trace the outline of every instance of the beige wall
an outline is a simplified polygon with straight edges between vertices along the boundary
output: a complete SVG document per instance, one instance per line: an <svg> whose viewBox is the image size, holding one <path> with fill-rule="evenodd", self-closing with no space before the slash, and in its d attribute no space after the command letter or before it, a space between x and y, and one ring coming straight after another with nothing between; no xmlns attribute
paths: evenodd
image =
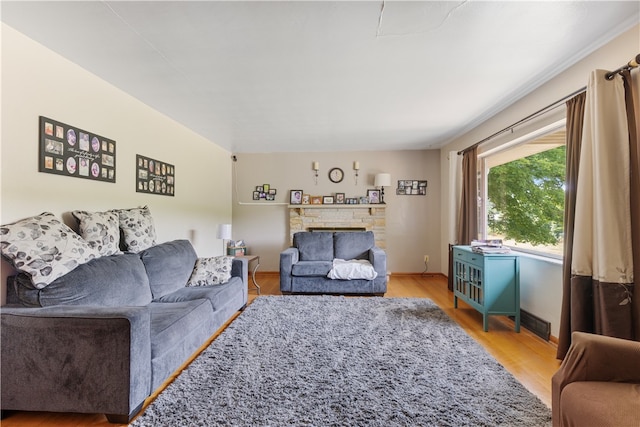
<svg viewBox="0 0 640 427"><path fill-rule="evenodd" d="M442 149L440 155L441 188L445 189L449 188L449 152L463 149L510 125L544 107L585 86L590 72L595 69L614 69L628 62L640 52L640 26L636 26L595 51L528 95L474 129L456 139ZM561 263L545 261L527 256L521 263L521 302L522 308L552 322L552 335L557 336L559 328L560 308L562 297L562 267ZM442 244L440 248L441 271L447 271L447 244L449 240L448 232L451 219L447 210L448 202L448 193L443 190L441 202L441 227L440 234ZM533 126L542 125L557 119L557 112L555 116L545 118L536 124L518 129L513 134L492 141L491 145L499 144L528 132Z"/></svg>
<svg viewBox="0 0 640 427"><path fill-rule="evenodd" d="M2 107L0 196L0 223L4 224L48 210L75 227L68 213L77 209L95 211L148 205L151 210L160 242L191 237L199 256L220 255L223 243L215 239L217 223L231 222L231 174L230 153L138 101L76 65L3 24L2 29ZM117 145L117 183L105 183L38 172L38 119L41 115L88 130L115 140ZM176 169L176 197L141 194L135 191L135 157L137 153L173 164ZM5 277L13 270L2 260L2 304L5 296Z"/></svg>
<svg viewBox="0 0 640 427"><path fill-rule="evenodd" d="M430 270L437 271L440 264L440 238L439 234L440 214L440 176L439 153L436 149L417 151L350 152L331 153L327 152L238 154L234 167L233 222L233 238L246 240L250 252L261 256L261 271L278 271L280 252L289 245L288 212L289 190L298 189L313 195L330 195L341 191L348 197L365 196L368 189L373 189L374 174L383 172L390 173L393 186L385 189L386 210L388 270L392 272L420 272L424 271L423 256L430 255ZM396 181L400 179L428 180L427 196L399 196L395 194ZM252 201L252 192L255 187L266 183L277 189L276 203ZM341 167L346 174L343 182L336 184L329 181L327 174L331 167ZM312 161L320 162L319 178L316 186L312 169ZM359 161L361 170L357 186L354 177L353 161Z"/></svg>

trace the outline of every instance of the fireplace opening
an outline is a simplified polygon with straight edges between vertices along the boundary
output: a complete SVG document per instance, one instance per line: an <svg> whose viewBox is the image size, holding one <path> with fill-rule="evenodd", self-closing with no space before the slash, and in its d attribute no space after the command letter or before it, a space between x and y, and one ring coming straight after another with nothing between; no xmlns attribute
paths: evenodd
<svg viewBox="0 0 640 427"><path fill-rule="evenodd" d="M366 227L308 227L307 230L311 232L362 232L366 231Z"/></svg>

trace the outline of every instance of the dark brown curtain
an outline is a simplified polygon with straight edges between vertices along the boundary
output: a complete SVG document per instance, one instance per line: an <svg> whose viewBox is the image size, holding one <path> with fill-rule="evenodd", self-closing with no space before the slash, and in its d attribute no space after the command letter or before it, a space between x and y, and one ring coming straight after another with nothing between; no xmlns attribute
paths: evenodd
<svg viewBox="0 0 640 427"><path fill-rule="evenodd" d="M563 359L571 341L571 321L570 316L571 312L571 265L573 246L574 223L576 192L584 116L584 110L586 95L584 92L571 99L566 103L567 112L566 125L566 164L564 228L564 242L563 283L563 295L558 349L557 358ZM584 307L584 303L579 305Z"/></svg>
<svg viewBox="0 0 640 427"><path fill-rule="evenodd" d="M630 195L633 256L633 265L635 277L634 281L637 285L640 275L640 141L640 137L637 119L637 107L633 102L637 98L638 94L634 92L634 79L640 79L637 73L632 77L631 72L628 70L622 73L624 81L625 95L625 101L627 112L627 117L629 130L630 150ZM636 292L635 296L632 300L633 339L640 342L640 292Z"/></svg>
<svg viewBox="0 0 640 427"><path fill-rule="evenodd" d="M610 139L595 135L617 118L604 116L612 109L596 105L600 100L587 96L580 100L580 95L567 103L567 189L565 211L565 256L563 268L563 298L557 358L563 359L570 345L571 332L580 331L631 339L640 340L640 295L634 296L633 274L622 268L618 280L605 280L606 275L611 278L611 265L603 262L609 255L604 242L600 244L598 239L602 237L602 231L594 233L591 245L596 249L589 255L593 257L593 274L584 274L584 248L581 244L583 237L592 231L576 225L576 213L584 214L584 205L576 201L577 184L585 180L577 180L579 165L575 158L580 156L580 150L591 150L584 153L588 159L586 166L594 169L582 172L586 176L592 174L599 192L603 174L611 173L611 169L604 159L603 152L617 150ZM629 180L627 189L609 188L608 193L629 194L628 205L631 223L629 231L624 227L612 237L614 241L626 242L627 237L631 239L632 265L636 275L640 272L640 156L638 152L638 136L630 72L623 76L629 150ZM594 86L602 87L613 84L604 81L604 72L597 71L592 74L588 91ZM594 105L586 107L587 117L599 125L583 127L580 110L585 108L585 98L590 98ZM582 142L588 130L590 140L601 139L599 143L585 148ZM596 202L593 211L600 210L603 202ZM581 254L577 263L573 245ZM587 216L599 217L597 213L587 212ZM632 236L625 236L628 231Z"/></svg>
<svg viewBox="0 0 640 427"><path fill-rule="evenodd" d="M457 226L456 243L460 245L469 245L473 239L478 239L478 189L477 166L477 146L465 151L463 155L462 168L462 190L460 208L457 220ZM453 245L449 245L448 289L453 292L453 271L452 267L453 263L452 250Z"/></svg>
<svg viewBox="0 0 640 427"><path fill-rule="evenodd" d="M463 157L462 168L463 176L461 202L458 220L457 237L457 244L464 245L469 245L473 239L478 239L478 188L477 165L477 147L474 147L464 152Z"/></svg>

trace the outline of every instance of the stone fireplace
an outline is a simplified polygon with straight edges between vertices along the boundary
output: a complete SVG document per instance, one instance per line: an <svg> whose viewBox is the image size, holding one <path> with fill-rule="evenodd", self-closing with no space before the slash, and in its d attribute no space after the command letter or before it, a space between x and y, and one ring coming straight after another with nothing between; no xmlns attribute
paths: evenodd
<svg viewBox="0 0 640 427"><path fill-rule="evenodd" d="M373 231L375 238L376 245L381 248L386 248L386 205L289 205L289 217L290 245L293 240L293 234L300 231Z"/></svg>

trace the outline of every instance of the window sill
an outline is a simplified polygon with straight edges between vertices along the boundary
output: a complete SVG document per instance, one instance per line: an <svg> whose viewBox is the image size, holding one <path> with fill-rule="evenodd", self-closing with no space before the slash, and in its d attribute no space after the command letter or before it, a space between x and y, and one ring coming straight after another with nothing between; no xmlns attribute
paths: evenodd
<svg viewBox="0 0 640 427"><path fill-rule="evenodd" d="M535 253L520 249L521 248L510 247L511 251L518 253L519 256L534 259L540 261L546 262L554 265L558 265L563 266L563 258L550 255L544 255L539 253Z"/></svg>

